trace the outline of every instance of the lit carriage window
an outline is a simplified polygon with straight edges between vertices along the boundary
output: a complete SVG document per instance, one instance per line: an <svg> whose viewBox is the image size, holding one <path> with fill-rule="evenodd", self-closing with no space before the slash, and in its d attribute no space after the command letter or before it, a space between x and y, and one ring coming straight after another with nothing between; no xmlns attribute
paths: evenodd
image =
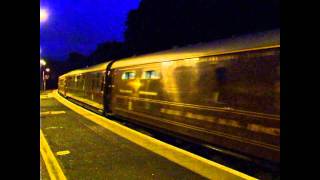
<svg viewBox="0 0 320 180"><path fill-rule="evenodd" d="M130 79L134 79L135 77L135 72L124 72L122 75L122 79L126 80Z"/></svg>
<svg viewBox="0 0 320 180"><path fill-rule="evenodd" d="M160 77L160 76L159 72L152 70L148 71L143 72L142 79L159 79Z"/></svg>

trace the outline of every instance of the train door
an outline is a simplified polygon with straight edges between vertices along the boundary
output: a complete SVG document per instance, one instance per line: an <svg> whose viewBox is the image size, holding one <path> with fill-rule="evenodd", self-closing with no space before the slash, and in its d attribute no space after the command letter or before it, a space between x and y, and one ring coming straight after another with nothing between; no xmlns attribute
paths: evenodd
<svg viewBox="0 0 320 180"><path fill-rule="evenodd" d="M112 95L111 97L113 85L112 82L113 79L111 70L112 64L116 61L111 61L107 66L105 77L104 96L103 94L104 103L103 101L104 107L104 114L106 115L110 115L112 113L111 109L111 105Z"/></svg>

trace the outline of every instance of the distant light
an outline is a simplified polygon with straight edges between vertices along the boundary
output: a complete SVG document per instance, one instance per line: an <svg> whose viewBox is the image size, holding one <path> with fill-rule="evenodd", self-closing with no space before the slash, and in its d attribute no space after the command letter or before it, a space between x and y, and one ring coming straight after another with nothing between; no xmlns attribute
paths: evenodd
<svg viewBox="0 0 320 180"><path fill-rule="evenodd" d="M50 72L50 68L46 68L45 70L46 72Z"/></svg>
<svg viewBox="0 0 320 180"><path fill-rule="evenodd" d="M40 9L40 23L43 22L47 21L48 17L48 13L46 9Z"/></svg>
<svg viewBox="0 0 320 180"><path fill-rule="evenodd" d="M46 61L44 59L40 59L40 65L46 66L44 65L46 65Z"/></svg>

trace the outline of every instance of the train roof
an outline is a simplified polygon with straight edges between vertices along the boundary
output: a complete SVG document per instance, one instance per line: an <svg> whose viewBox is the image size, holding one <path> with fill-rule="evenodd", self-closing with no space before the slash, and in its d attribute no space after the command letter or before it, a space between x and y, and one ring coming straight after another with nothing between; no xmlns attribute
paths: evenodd
<svg viewBox="0 0 320 180"><path fill-rule="evenodd" d="M152 63L159 62L174 60L183 59L193 58L197 57L215 55L229 53L251 49L256 49L270 47L280 47L280 30L278 29L252 34L214 41L209 43L193 45L182 48L178 48L144 55L133 57L126 58L118 60L112 65L112 68L117 68L131 66L135 65Z"/></svg>
<svg viewBox="0 0 320 180"><path fill-rule="evenodd" d="M226 39L218 40L208 43L203 43L189 46L181 48L176 48L164 51L153 53L143 55L120 59L114 62L111 69L137 65L168 61L172 60L185 59L206 56L237 52L245 50L264 48L271 47L280 47L280 29L274 30L252 34L241 36L234 37ZM101 71L105 70L110 61L109 61L86 68L78 69L69 72L59 77L64 77L66 76L80 74L88 72Z"/></svg>
<svg viewBox="0 0 320 180"><path fill-rule="evenodd" d="M72 75L81 74L89 72L102 71L106 70L107 66L110 62L106 62L99 64L85 68L73 70L65 74L64 74L61 76L59 77L63 77Z"/></svg>

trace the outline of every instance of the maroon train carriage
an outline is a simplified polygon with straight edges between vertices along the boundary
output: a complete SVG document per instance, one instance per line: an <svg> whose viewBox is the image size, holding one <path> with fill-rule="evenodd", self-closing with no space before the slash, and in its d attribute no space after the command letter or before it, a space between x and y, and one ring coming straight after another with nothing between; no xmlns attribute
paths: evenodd
<svg viewBox="0 0 320 180"><path fill-rule="evenodd" d="M274 30L256 34L216 41L211 43L203 44L117 60L82 69L72 71L59 77L59 93L95 108L107 114L121 117L152 128L187 138L200 143L227 149L247 156L259 158L276 162L280 162L280 30Z"/></svg>

